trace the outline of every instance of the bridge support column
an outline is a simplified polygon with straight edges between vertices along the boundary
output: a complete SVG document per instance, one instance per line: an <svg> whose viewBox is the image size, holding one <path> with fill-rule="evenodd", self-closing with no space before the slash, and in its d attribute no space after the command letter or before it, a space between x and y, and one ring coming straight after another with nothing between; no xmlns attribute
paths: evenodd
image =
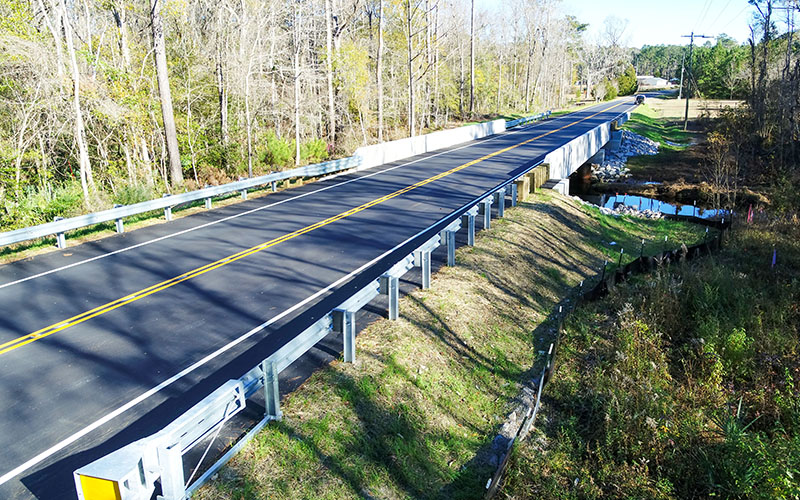
<svg viewBox="0 0 800 500"><path fill-rule="evenodd" d="M399 316L399 278L394 276L386 275L380 276L380 293L388 296L388 319L393 320L397 320Z"/></svg>

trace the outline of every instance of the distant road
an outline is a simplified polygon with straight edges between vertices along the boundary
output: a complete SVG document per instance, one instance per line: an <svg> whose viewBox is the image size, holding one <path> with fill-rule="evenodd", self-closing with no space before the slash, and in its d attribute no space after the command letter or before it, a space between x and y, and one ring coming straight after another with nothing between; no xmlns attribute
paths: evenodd
<svg viewBox="0 0 800 500"><path fill-rule="evenodd" d="M310 184L303 187L201 213L0 267L0 451L0 498L75 498L71 471L119 447L158 430L226 380L239 377L347 297L342 287L356 269L506 180L516 171L542 159L549 151L635 107L632 98L596 106L558 118L438 152Z"/></svg>

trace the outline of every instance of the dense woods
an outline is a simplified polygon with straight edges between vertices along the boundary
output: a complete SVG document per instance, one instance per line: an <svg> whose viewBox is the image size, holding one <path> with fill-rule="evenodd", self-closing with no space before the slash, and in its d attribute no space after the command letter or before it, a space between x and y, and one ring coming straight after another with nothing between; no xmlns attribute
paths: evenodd
<svg viewBox="0 0 800 500"><path fill-rule="evenodd" d="M153 0L144 3L121 0L0 0L0 196L3 200L0 227L7 229L51 220L55 217L149 198L171 190L187 189L351 153L358 146L416 134L502 113L531 113L564 105L588 89L626 69L620 62L628 53L610 39L610 51L584 41L581 34L586 26L558 12L555 0L508 0L495 12L477 11L470 0L252 0L209 2L202 0Z"/></svg>
<svg viewBox="0 0 800 500"><path fill-rule="evenodd" d="M0 0L0 228L7 230L122 203L130 203L178 191L349 154L357 147L506 114L524 114L562 107L577 99L608 99L636 91L635 72L678 78L685 47L645 47L639 51L623 47L626 22L609 17L594 40L585 36L587 25L561 12L558 0L502 0L493 11L477 11L473 0L185 0L124 1ZM778 14L765 12L753 20L753 43L740 45L725 37L695 49L693 87L706 97L747 98L767 140L776 132L766 121L781 117L780 141L788 141L797 123L790 99L797 95L796 41L790 30L777 28Z"/></svg>

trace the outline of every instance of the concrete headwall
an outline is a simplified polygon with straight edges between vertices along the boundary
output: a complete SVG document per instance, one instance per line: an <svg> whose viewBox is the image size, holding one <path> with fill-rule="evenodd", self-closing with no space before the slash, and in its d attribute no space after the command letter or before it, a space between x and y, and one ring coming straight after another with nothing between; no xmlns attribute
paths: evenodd
<svg viewBox="0 0 800 500"><path fill-rule="evenodd" d="M598 126L546 155L544 161L550 165L550 177L554 179L564 179L574 172L584 163L596 154L611 138L611 123L605 123Z"/></svg>
<svg viewBox="0 0 800 500"><path fill-rule="evenodd" d="M449 147L458 144L500 133L506 131L506 120L499 119L489 122L440 131L429 134L357 148L353 156L362 158L359 170L407 158L432 151Z"/></svg>

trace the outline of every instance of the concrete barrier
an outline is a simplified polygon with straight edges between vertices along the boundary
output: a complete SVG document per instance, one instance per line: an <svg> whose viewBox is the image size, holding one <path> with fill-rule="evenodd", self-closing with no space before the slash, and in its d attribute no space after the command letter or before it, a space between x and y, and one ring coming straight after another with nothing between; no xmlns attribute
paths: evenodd
<svg viewBox="0 0 800 500"><path fill-rule="evenodd" d="M358 148L353 155L361 159L359 170L369 168L433 151L500 133L506 131L506 120L499 119L493 121L452 129L440 131L429 134L402 139Z"/></svg>
<svg viewBox="0 0 800 500"><path fill-rule="evenodd" d="M591 158L607 144L611 138L611 123L604 123L576 138L545 156L544 162L550 165L550 179L566 179L584 163Z"/></svg>

